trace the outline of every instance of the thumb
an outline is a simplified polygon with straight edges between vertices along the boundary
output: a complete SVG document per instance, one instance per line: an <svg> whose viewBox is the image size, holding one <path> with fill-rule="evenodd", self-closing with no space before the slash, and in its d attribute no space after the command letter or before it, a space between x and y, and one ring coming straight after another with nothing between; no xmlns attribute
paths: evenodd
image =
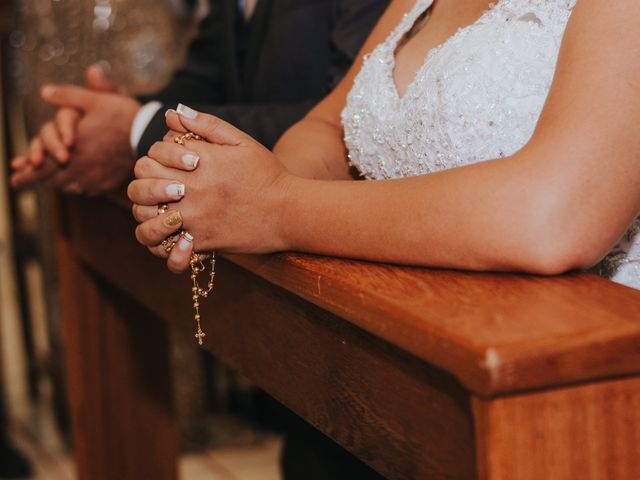
<svg viewBox="0 0 640 480"><path fill-rule="evenodd" d="M88 67L85 75L86 87L92 90L108 92L114 92L116 89L104 70L99 64L95 64Z"/></svg>
<svg viewBox="0 0 640 480"><path fill-rule="evenodd" d="M175 112L178 116L181 123L186 130L199 135L214 144L235 146L240 144L244 141L251 140L251 137L246 134L232 125L214 116L196 111L180 103Z"/></svg>
<svg viewBox="0 0 640 480"><path fill-rule="evenodd" d="M86 111L90 110L93 105L98 94L90 91L84 88L71 85L44 85L41 90L41 95L44 101L50 104L61 107L70 107Z"/></svg>

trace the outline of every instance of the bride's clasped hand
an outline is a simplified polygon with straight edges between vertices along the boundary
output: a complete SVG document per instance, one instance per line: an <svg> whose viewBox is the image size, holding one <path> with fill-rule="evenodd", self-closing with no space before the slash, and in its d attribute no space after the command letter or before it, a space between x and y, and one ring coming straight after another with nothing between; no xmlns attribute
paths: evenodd
<svg viewBox="0 0 640 480"><path fill-rule="evenodd" d="M136 238L154 254L168 259L168 267L176 273L187 269L193 248L199 251L222 250L230 252L261 253L287 249L287 245L282 235L281 218L283 200L290 175L272 152L244 133L218 118L183 107L181 115L172 110L167 113L167 125L171 129L162 142L155 143L146 156L139 159L135 167L135 180L129 185L128 194L133 203L133 215L140 224L136 230ZM179 230L187 231L191 237L180 239L169 254L160 243ZM191 139L179 144L173 141L188 131L199 135L204 141ZM164 213L159 213L158 206L167 203L168 207Z"/></svg>

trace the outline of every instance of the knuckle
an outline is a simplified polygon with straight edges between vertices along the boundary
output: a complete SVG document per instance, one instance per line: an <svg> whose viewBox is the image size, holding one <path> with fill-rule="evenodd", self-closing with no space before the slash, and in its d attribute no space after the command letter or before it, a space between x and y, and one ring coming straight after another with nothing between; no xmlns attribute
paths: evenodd
<svg viewBox="0 0 640 480"><path fill-rule="evenodd" d="M166 227L165 227L157 222L149 221L150 225L149 226L149 232L148 236L150 240L152 240L154 244L158 244L167 236Z"/></svg>
<svg viewBox="0 0 640 480"><path fill-rule="evenodd" d="M152 146L150 148L148 152L148 156L153 158L160 153L163 142L154 142Z"/></svg>
<svg viewBox="0 0 640 480"><path fill-rule="evenodd" d="M132 207L132 215L139 223L141 220L140 208L138 204L134 204Z"/></svg>
<svg viewBox="0 0 640 480"><path fill-rule="evenodd" d="M151 221L147 221L139 225L136 229L136 237L139 242L144 245L149 247L158 245L162 240L165 236L163 232L161 232L159 227L155 223Z"/></svg>
<svg viewBox="0 0 640 480"><path fill-rule="evenodd" d="M217 118L212 116L208 116L205 118L207 118L205 126L205 130L209 136L214 136L216 132L219 128L221 124L221 121Z"/></svg>
<svg viewBox="0 0 640 480"><path fill-rule="evenodd" d="M144 177L147 173L149 169L149 162L148 157L141 157L136 163L134 167L134 175L137 179L138 178Z"/></svg>
<svg viewBox="0 0 640 480"><path fill-rule="evenodd" d="M135 181L129 184L127 188L127 196L130 200L135 202L137 185Z"/></svg>
<svg viewBox="0 0 640 480"><path fill-rule="evenodd" d="M138 160L135 165L134 168L134 174L135 178L139 179L142 176L143 172L143 165L141 164L141 160Z"/></svg>
<svg viewBox="0 0 640 480"><path fill-rule="evenodd" d="M135 230L135 234L136 240L140 243L144 245L146 245L146 240L144 232L144 226L142 225L138 225Z"/></svg>

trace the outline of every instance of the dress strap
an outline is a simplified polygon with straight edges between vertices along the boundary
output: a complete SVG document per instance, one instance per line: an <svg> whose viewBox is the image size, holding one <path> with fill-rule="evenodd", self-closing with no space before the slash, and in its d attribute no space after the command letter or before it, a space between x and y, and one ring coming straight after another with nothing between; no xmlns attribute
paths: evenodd
<svg viewBox="0 0 640 480"><path fill-rule="evenodd" d="M399 42L411 29L413 27L420 16L433 6L434 0L417 0L412 9L406 13L404 15L401 21L391 34L387 43L391 46L391 50L395 50Z"/></svg>

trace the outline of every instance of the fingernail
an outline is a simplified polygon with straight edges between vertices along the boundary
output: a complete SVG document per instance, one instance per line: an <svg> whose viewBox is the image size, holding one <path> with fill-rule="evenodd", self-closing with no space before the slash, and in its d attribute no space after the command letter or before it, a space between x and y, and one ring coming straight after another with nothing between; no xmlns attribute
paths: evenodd
<svg viewBox="0 0 640 480"><path fill-rule="evenodd" d="M171 184L166 187L166 191L167 195L173 196L177 196L181 197L184 196L185 192L185 185L183 184L182 184L175 183Z"/></svg>
<svg viewBox="0 0 640 480"><path fill-rule="evenodd" d="M188 168L192 169L196 168L199 162L199 157L197 154L191 153L187 153L182 156L182 158L183 164Z"/></svg>
<svg viewBox="0 0 640 480"><path fill-rule="evenodd" d="M187 106L180 103L177 107L176 112L176 113L185 117L186 118L191 119L195 119L197 115L197 111L194 110Z"/></svg>
<svg viewBox="0 0 640 480"><path fill-rule="evenodd" d="M44 97L49 97L53 95L55 91L55 86L51 85L46 85L42 87L41 91L41 95Z"/></svg>
<svg viewBox="0 0 640 480"><path fill-rule="evenodd" d="M172 211L165 217L164 221L165 225L171 227L179 225L183 222L182 217L179 211Z"/></svg>
<svg viewBox="0 0 640 480"><path fill-rule="evenodd" d="M191 246L193 241L193 236L188 233L189 232L184 232L180 239L178 243L178 248L183 251L185 251L192 247Z"/></svg>
<svg viewBox="0 0 640 480"><path fill-rule="evenodd" d="M172 109L167 109L165 112L165 119L169 114L170 113L177 113L176 110Z"/></svg>

